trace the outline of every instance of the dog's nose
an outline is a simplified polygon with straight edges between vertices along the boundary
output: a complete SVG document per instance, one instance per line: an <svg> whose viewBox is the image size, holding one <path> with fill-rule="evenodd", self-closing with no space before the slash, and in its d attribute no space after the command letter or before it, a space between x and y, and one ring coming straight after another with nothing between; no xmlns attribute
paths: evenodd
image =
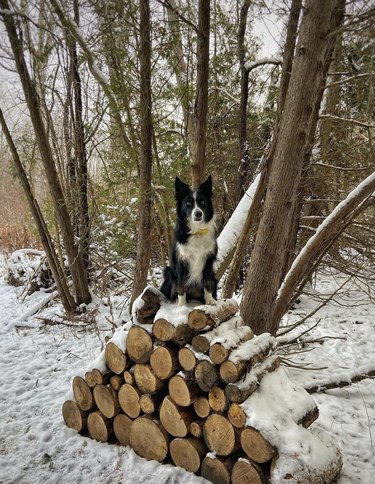
<svg viewBox="0 0 375 484"><path fill-rule="evenodd" d="M198 220L200 220L202 218L203 214L203 212L199 210L196 210L194 213L194 217Z"/></svg>

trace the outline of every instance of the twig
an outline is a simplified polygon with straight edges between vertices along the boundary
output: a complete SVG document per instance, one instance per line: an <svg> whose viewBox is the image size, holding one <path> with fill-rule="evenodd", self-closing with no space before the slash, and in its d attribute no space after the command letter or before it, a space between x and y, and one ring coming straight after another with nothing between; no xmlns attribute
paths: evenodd
<svg viewBox="0 0 375 484"><path fill-rule="evenodd" d="M331 389L340 388L351 385L351 384L356 383L365 379L375 379L375 370L367 372L358 374L350 378L346 381L344 380L337 382L323 382L319 384L315 384L314 386L310 387L305 387L308 393L313 393L324 392Z"/></svg>

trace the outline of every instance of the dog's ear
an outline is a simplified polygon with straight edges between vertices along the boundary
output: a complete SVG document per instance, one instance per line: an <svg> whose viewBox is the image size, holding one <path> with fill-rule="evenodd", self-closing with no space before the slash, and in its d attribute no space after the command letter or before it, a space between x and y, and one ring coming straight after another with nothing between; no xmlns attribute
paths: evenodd
<svg viewBox="0 0 375 484"><path fill-rule="evenodd" d="M212 178L210 174L206 181L202 183L199 187L199 190L203 191L208 195L211 197L212 197Z"/></svg>
<svg viewBox="0 0 375 484"><path fill-rule="evenodd" d="M176 198L184 198L189 192L190 194L190 189L188 185L183 182L176 176L175 183L175 194Z"/></svg>

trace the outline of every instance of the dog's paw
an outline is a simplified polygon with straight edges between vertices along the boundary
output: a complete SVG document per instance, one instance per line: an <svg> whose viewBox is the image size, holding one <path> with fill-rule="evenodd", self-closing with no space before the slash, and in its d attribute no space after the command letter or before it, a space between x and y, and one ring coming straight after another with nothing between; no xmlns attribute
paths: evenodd
<svg viewBox="0 0 375 484"><path fill-rule="evenodd" d="M211 294L206 291L205 292L204 298L205 300L205 304L210 305L216 305L217 303L217 302L213 297Z"/></svg>
<svg viewBox="0 0 375 484"><path fill-rule="evenodd" d="M186 295L185 294L183 295L178 295L178 299L177 304L179 308L181 308L185 307L187 303L186 299Z"/></svg>

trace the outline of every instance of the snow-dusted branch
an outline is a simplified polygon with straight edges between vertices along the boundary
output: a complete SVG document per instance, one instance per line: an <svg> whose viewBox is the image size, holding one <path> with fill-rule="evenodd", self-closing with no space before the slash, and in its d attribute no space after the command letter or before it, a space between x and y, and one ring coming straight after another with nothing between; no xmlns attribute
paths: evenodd
<svg viewBox="0 0 375 484"><path fill-rule="evenodd" d="M373 365L366 365L347 372L342 371L338 373L333 377L323 381L316 383L314 380L313 385L304 387L310 393L323 392L330 389L341 388L356 383L365 379L371 379L375 378L375 370Z"/></svg>
<svg viewBox="0 0 375 484"><path fill-rule="evenodd" d="M337 81L332 82L326 85L325 88L326 89L330 88L336 85L340 85L351 81L356 80L367 77L371 77L375 76L375 73L370 72L368 73L364 73L353 76ZM332 73L334 74L329 74L332 75L340 75L340 73Z"/></svg>
<svg viewBox="0 0 375 484"><path fill-rule="evenodd" d="M375 124L373 124L362 122L352 118L343 118L341 117L328 114L323 114L318 117L321 119L329 119L335 121L340 121L348 123L356 124L363 127L370 128L375 128Z"/></svg>
<svg viewBox="0 0 375 484"><path fill-rule="evenodd" d="M272 65L278 65L283 64L281 60L277 58L263 58L253 62L246 61L244 65L244 68L249 72L258 67L271 64Z"/></svg>

